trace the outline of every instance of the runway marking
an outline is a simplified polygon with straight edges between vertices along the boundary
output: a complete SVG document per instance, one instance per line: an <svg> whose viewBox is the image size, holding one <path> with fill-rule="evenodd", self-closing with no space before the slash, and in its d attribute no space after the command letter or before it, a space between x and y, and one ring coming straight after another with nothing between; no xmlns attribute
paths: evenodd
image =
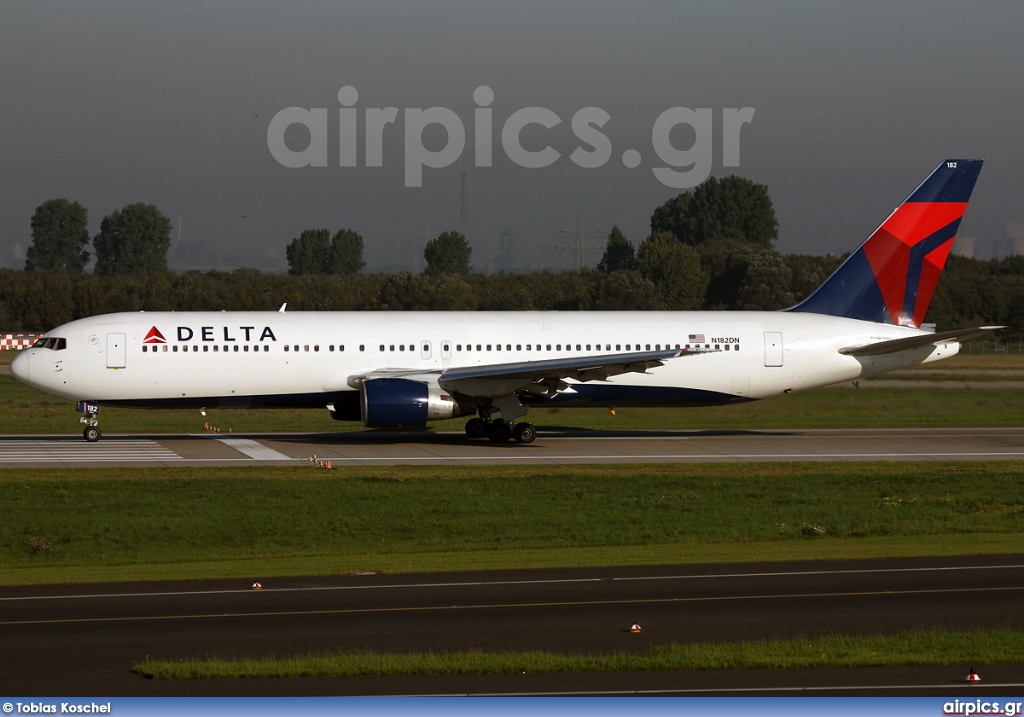
<svg viewBox="0 0 1024 717"><path fill-rule="evenodd" d="M0 463L34 463L111 461L115 462L180 461L184 460L181 456L153 440L147 439L126 439L114 438L95 443L70 439L62 441L24 439L0 441Z"/></svg>
<svg viewBox="0 0 1024 717"><path fill-rule="evenodd" d="M694 597L652 598L515 603L359 608L320 610L296 610L231 613L204 613L188 615L159 615L0 621L0 626L12 626L188 620L234 618L247 618L398 613L509 609L553 607L580 607L606 605L637 605L675 603L727 602L733 601L812 598L895 596L938 594L1011 592L1024 592L1024 586L999 587L858 591L830 593L804 593Z"/></svg>
<svg viewBox="0 0 1024 717"><path fill-rule="evenodd" d="M1002 565L975 565L904 568L875 568L831 570L780 571L712 574L575 578L553 579L406 583L375 585L321 586L282 588L262 588L261 593L283 593L339 591L441 588L560 584L595 582L617 582L663 580L686 580L760 577L847 575L894 573L1024 569L1024 564L1006 564ZM119 598L219 595L252 593L251 588L239 589L120 593L102 593L0 597L0 602L44 600L100 599Z"/></svg>
<svg viewBox="0 0 1024 717"><path fill-rule="evenodd" d="M218 441L256 460L278 460L293 461L298 459L288 456L277 451L254 440L241 438L219 438Z"/></svg>
<svg viewBox="0 0 1024 717"><path fill-rule="evenodd" d="M964 459L971 458L1024 457L1024 450L1017 451L941 452L837 453L817 453L809 451L802 453L772 453L750 454L715 453L671 454L589 455L576 454L564 455L546 455L542 453L521 453L513 455L463 456L432 455L428 456L378 457L321 456L335 464L383 462L397 463L410 462L473 462L526 461L533 460L543 462L570 460L602 463L629 462L640 460L672 460L685 461L714 459L728 461L745 459L750 460L781 459L791 460L802 459L819 460L849 458L876 459L955 458Z"/></svg>

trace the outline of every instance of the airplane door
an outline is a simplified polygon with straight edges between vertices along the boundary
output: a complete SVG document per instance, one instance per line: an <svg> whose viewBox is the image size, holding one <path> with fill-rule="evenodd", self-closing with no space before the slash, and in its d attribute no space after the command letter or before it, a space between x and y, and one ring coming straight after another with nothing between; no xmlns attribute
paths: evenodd
<svg viewBox="0 0 1024 717"><path fill-rule="evenodd" d="M420 351L421 355L421 359L428 360L431 358L431 341L421 341Z"/></svg>
<svg viewBox="0 0 1024 717"><path fill-rule="evenodd" d="M125 339L126 335L122 333L112 333L107 335L107 348L106 352L107 362L107 368L119 369L126 367L126 343Z"/></svg>
<svg viewBox="0 0 1024 717"><path fill-rule="evenodd" d="M765 367L783 367L783 340L781 332L764 332L765 352Z"/></svg>

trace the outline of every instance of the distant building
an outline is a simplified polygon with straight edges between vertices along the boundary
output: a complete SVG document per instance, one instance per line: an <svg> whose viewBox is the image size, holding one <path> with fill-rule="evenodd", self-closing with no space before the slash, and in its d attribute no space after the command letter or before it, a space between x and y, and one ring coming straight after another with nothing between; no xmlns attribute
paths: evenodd
<svg viewBox="0 0 1024 717"><path fill-rule="evenodd" d="M1024 222L1007 222L1005 226L1005 239L993 241L993 258L1003 259L1011 256L1024 255Z"/></svg>
<svg viewBox="0 0 1024 717"><path fill-rule="evenodd" d="M957 236L952 247L952 254L958 256L966 258L975 258L975 248L976 242L975 237L969 237Z"/></svg>

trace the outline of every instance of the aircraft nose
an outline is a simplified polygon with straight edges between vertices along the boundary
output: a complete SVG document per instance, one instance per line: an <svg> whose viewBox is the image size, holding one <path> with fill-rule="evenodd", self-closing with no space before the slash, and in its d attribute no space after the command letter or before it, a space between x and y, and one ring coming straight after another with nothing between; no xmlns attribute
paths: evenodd
<svg viewBox="0 0 1024 717"><path fill-rule="evenodd" d="M30 350L25 350L15 357L11 364L11 372L19 381L28 384L30 379Z"/></svg>

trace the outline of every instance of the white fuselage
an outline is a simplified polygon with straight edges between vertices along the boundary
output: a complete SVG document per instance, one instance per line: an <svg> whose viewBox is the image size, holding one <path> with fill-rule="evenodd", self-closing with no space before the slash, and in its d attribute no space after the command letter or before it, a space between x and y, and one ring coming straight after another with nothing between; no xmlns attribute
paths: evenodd
<svg viewBox="0 0 1024 717"><path fill-rule="evenodd" d="M704 405L762 398L842 382L955 355L960 347L955 341L872 357L854 357L839 353L839 348L923 334L916 329L808 313L762 312L141 312L105 315L73 321L45 334L67 342L61 350L38 347L25 350L12 365L16 376L31 385L63 398L118 405L243 406L325 406L358 389L358 378L374 371L401 369L439 372L456 367L502 364L687 347L709 347L713 352L671 359L645 373L628 373L589 383L587 392L575 392L576 382L553 399L559 403L597 405Z"/></svg>

